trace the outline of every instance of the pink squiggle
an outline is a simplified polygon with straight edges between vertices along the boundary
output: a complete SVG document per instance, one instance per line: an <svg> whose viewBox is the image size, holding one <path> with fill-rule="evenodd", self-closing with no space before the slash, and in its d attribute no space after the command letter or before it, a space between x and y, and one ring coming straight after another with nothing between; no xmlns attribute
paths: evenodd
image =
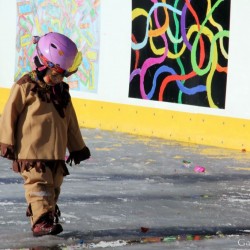
<svg viewBox="0 0 250 250"><path fill-rule="evenodd" d="M163 55L161 57L155 58L152 57L147 59L143 64L141 68L140 79L140 92L143 99L149 99L145 91L144 84L144 78L146 73L148 69L149 68L154 65L162 63L165 59L167 55L168 51L168 44L167 39L165 34L162 34L161 36L164 42L165 46L165 51ZM154 12L154 17L156 21L156 25L159 29L160 25L157 16L157 8Z"/></svg>

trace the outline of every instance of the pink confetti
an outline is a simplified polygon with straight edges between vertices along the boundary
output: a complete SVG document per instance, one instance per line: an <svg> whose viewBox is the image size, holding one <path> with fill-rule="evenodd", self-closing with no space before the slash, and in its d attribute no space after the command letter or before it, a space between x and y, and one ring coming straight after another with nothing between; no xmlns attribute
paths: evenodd
<svg viewBox="0 0 250 250"><path fill-rule="evenodd" d="M198 173L202 173L206 171L205 167L203 167L198 165L194 167L194 171Z"/></svg>

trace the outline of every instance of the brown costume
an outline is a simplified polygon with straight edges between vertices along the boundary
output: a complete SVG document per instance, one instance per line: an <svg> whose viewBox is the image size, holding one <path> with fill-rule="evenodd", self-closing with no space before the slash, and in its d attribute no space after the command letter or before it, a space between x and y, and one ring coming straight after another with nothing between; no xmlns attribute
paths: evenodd
<svg viewBox="0 0 250 250"><path fill-rule="evenodd" d="M60 187L63 180L63 176L69 174L65 162L66 148L70 154L67 162L71 164L73 160L76 165L90 157L90 153L83 140L81 134L74 109L71 102L68 85L63 82L51 87L38 79L35 70L28 74L24 75L18 82L14 84L11 90L10 96L7 102L0 121L0 142L1 156L13 160L13 168L15 172L20 172L24 179L25 196L29 207L27 214L31 216L31 220L32 226L42 216L48 212L56 213L57 207L56 203L60 192Z"/></svg>

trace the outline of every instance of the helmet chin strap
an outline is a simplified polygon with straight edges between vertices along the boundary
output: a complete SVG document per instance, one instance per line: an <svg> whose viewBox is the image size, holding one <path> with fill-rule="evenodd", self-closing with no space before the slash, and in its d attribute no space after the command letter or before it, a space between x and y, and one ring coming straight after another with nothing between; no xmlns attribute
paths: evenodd
<svg viewBox="0 0 250 250"><path fill-rule="evenodd" d="M46 67L46 66L42 64L41 63L38 57L39 56L35 56L34 58L34 62L36 66L38 71L42 71L47 68Z"/></svg>
<svg viewBox="0 0 250 250"><path fill-rule="evenodd" d="M42 71L48 67L44 66L41 66L43 67L39 67L38 70L41 71Z"/></svg>
<svg viewBox="0 0 250 250"><path fill-rule="evenodd" d="M77 72L78 69L74 70L76 71L71 72L65 71L64 76L67 77L68 77Z"/></svg>

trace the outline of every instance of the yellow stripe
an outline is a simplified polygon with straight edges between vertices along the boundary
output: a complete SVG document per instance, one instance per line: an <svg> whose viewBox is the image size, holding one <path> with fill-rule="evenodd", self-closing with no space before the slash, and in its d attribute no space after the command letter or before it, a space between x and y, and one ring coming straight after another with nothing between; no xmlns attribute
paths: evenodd
<svg viewBox="0 0 250 250"><path fill-rule="evenodd" d="M250 171L250 168L238 167L226 167L228 168L240 171Z"/></svg>
<svg viewBox="0 0 250 250"><path fill-rule="evenodd" d="M166 110L129 105L112 103L99 101L87 100L73 98L73 102L78 118L80 126L88 128L99 128L105 130L124 132L134 134L146 136L152 136L170 140L174 140L191 143L215 146L250 151L250 135L249 130L250 124L249 120L224 117L202 114L196 114ZM2 113L3 107L9 94L9 89L0 88L0 113Z"/></svg>

